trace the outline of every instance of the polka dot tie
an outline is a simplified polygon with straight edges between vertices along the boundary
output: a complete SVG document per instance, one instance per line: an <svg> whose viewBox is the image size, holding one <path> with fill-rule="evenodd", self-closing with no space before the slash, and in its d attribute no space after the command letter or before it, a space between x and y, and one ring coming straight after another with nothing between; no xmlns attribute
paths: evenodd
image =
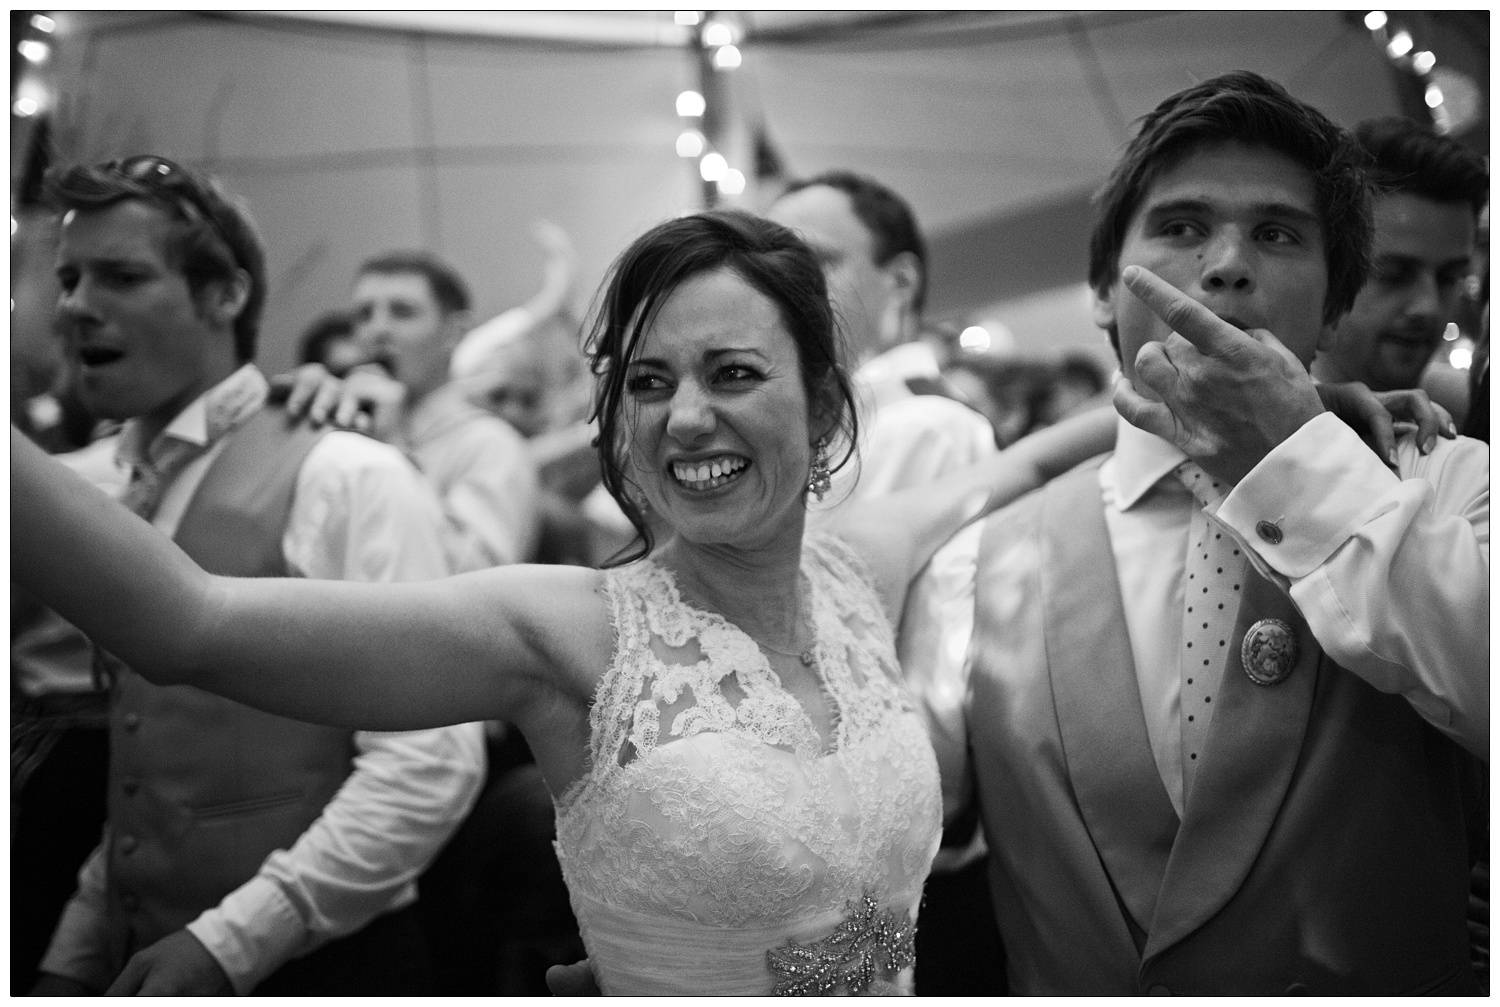
<svg viewBox="0 0 1500 1007"><path fill-rule="evenodd" d="M1237 541L1207 516L1203 508L1221 502L1231 487L1206 473L1197 463L1187 462L1175 471L1202 506L1193 509L1189 532L1184 577L1184 608L1182 641L1180 706L1184 800L1190 795L1196 772L1202 762L1216 695L1221 684L1242 589L1246 560Z"/></svg>

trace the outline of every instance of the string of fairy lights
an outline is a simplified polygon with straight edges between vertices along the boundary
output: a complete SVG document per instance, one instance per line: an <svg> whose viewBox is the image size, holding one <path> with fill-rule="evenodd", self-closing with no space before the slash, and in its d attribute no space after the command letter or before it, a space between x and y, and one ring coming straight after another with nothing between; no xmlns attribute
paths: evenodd
<svg viewBox="0 0 1500 1007"><path fill-rule="evenodd" d="M1432 116L1434 128L1440 133L1449 134L1456 125L1453 115L1445 101L1446 97L1442 87L1434 74L1437 64L1437 57L1431 50L1417 48L1416 40L1409 29L1393 22L1385 10L1371 10L1364 16L1363 23L1394 65L1413 74L1424 84L1423 99Z"/></svg>
<svg viewBox="0 0 1500 1007"><path fill-rule="evenodd" d="M703 126L705 116L709 113L708 100L700 90L685 90L676 97L676 114L686 122L676 141L676 153L684 159L696 159L699 175L705 183L712 183L720 195L733 196L744 192L747 177L741 170L731 165L725 155L716 148ZM739 34L736 26L727 21L707 17L707 11L675 11L674 19L677 24L695 29L694 42L710 53L711 72L725 72L734 70L742 64L743 57L736 44Z"/></svg>
<svg viewBox="0 0 1500 1007"><path fill-rule="evenodd" d="M39 71L48 63L53 52L50 38L57 29L57 22L46 14L36 13L29 18L15 47L24 62L19 74L13 73L14 88L12 112L15 117L25 119L45 110L50 101L50 92Z"/></svg>

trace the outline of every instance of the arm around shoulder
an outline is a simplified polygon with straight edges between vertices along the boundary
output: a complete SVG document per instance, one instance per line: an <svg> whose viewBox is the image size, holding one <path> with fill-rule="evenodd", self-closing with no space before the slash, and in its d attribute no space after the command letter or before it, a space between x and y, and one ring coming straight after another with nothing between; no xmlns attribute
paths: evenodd
<svg viewBox="0 0 1500 1007"><path fill-rule="evenodd" d="M1217 515L1247 546L1258 566L1283 584L1327 654L1379 690L1404 696L1425 720L1476 753L1488 752L1488 459L1486 446L1465 438L1440 442L1424 457L1409 438L1397 445L1399 475L1391 473L1340 420L1324 413L1271 452L1227 497Z"/></svg>
<svg viewBox="0 0 1500 1007"><path fill-rule="evenodd" d="M1115 412L1105 406L1030 435L1001 452L930 485L857 504L832 529L863 554L895 620L900 615L907 586L942 544L965 525L1010 503L1088 459L1112 448L1117 424Z"/></svg>

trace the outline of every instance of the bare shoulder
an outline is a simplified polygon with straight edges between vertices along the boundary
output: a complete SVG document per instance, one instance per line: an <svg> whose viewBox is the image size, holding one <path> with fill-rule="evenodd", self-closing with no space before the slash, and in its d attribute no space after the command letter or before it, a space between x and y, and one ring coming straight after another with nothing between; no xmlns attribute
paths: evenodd
<svg viewBox="0 0 1500 1007"><path fill-rule="evenodd" d="M471 622L477 646L493 642L496 635L514 636L519 645L532 655L541 674L551 685L573 698L590 701L597 682L612 657L614 642L609 609L603 592L604 576L600 571L581 567L524 564L498 567L449 578L450 589L472 615Z"/></svg>

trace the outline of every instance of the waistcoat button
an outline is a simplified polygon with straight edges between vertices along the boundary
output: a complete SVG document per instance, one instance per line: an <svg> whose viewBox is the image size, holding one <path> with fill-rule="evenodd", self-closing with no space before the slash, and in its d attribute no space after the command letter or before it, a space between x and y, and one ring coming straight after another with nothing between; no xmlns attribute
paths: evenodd
<svg viewBox="0 0 1500 1007"><path fill-rule="evenodd" d="M127 855L133 852L138 847L138 841L136 837L127 835L121 838L119 842L119 848L121 853Z"/></svg>
<svg viewBox="0 0 1500 1007"><path fill-rule="evenodd" d="M135 731L138 727L141 719L137 713L132 712L125 715L123 719L123 724L127 731Z"/></svg>
<svg viewBox="0 0 1500 1007"><path fill-rule="evenodd" d="M1169 996L1173 995L1169 987L1163 984L1155 984L1149 988L1148 993L1154 996Z"/></svg>
<svg viewBox="0 0 1500 1007"><path fill-rule="evenodd" d="M139 781L134 778L127 778L122 781L122 790L128 796L133 795L137 792L139 785Z"/></svg>

